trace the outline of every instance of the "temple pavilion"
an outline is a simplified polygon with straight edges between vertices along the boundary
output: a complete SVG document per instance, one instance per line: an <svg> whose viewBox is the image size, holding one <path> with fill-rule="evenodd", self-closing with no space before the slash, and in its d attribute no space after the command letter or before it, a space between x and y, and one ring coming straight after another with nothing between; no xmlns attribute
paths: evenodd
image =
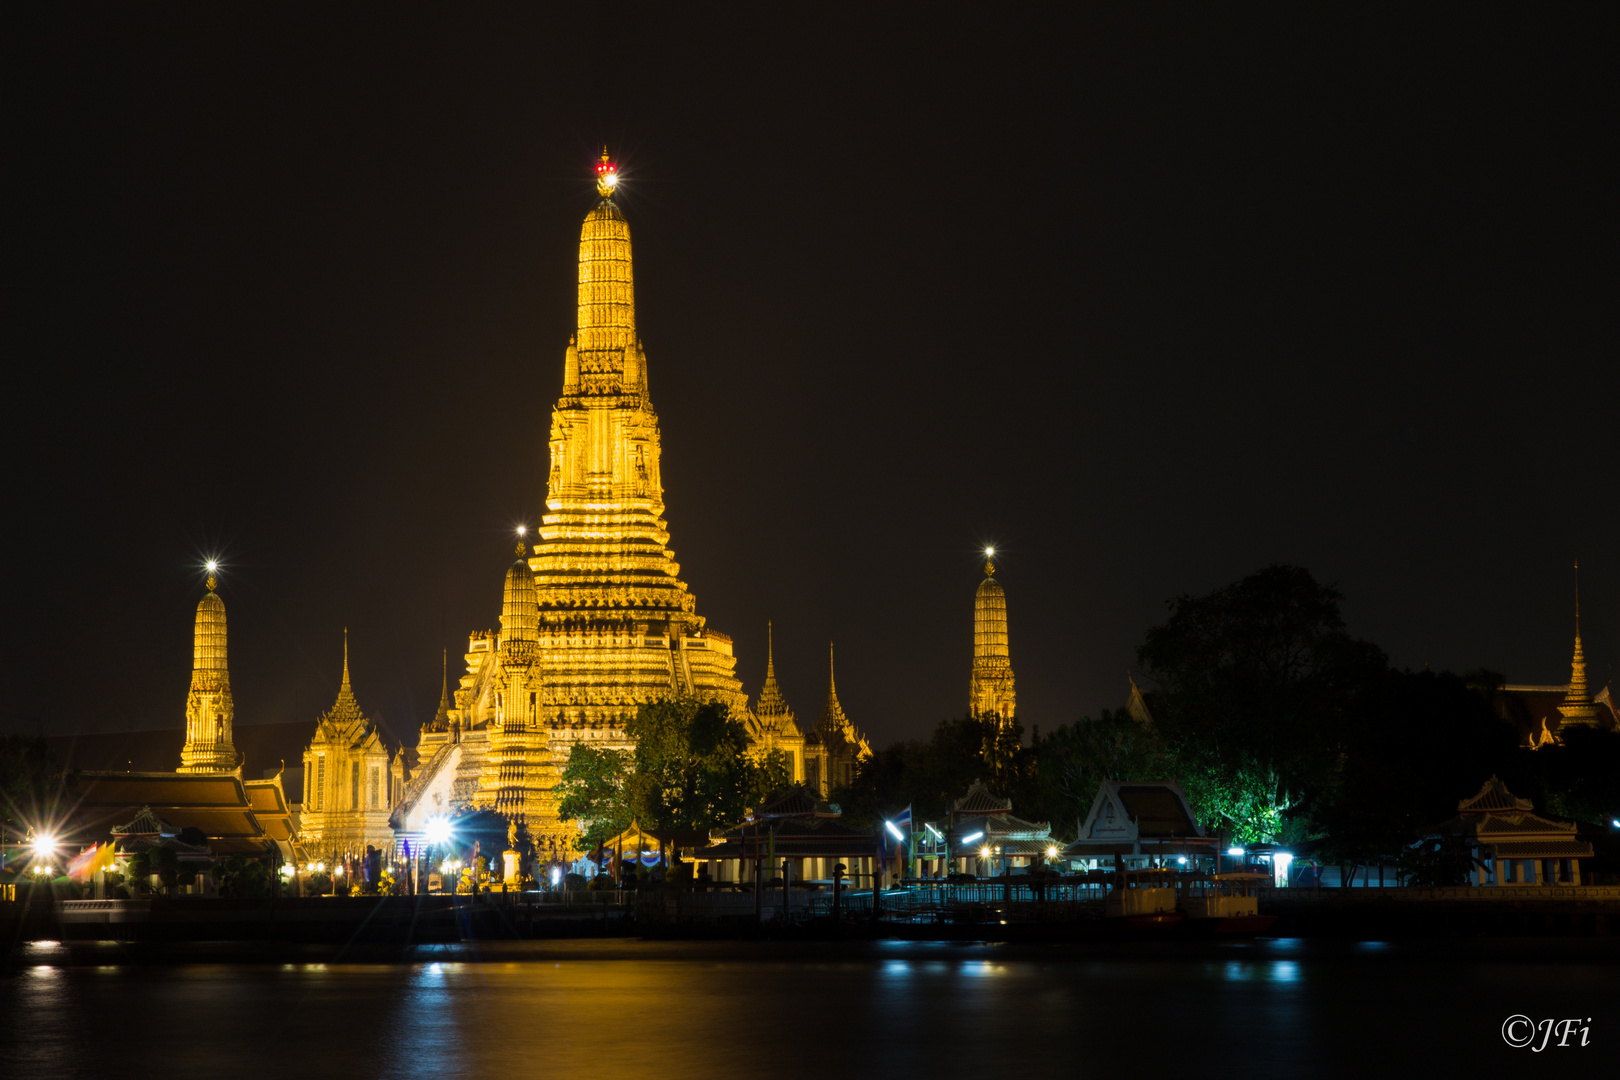
<svg viewBox="0 0 1620 1080"><path fill-rule="evenodd" d="M879 845L875 832L843 824L840 810L805 785L794 785L773 794L739 823L713 834L709 845L690 852L699 869L699 877L715 883L752 882L756 860L763 862L765 881L780 877L786 862L789 883L808 882L830 884L836 864L844 864L851 887L870 887Z"/></svg>
<svg viewBox="0 0 1620 1080"><path fill-rule="evenodd" d="M1060 857L1071 869L1106 869L1125 870L1164 867L1193 870L1212 866L1220 851L1219 838L1208 835L1196 819L1185 793L1174 781L1130 782L1103 780L1075 841L1062 850Z"/></svg>
<svg viewBox="0 0 1620 1080"><path fill-rule="evenodd" d="M1536 815L1531 801L1514 796L1500 779L1493 775L1476 795L1459 801L1457 816L1431 829L1432 836L1465 836L1476 861L1476 885L1578 885L1582 883L1580 860L1594 857L1593 844L1578 839L1576 824Z"/></svg>
<svg viewBox="0 0 1620 1080"><path fill-rule="evenodd" d="M1014 816L1012 799L994 795L982 781L976 780L965 794L953 802L947 821L924 823L918 846L923 861L918 870L925 875L940 876L939 855L929 858L929 836L944 836L948 842L948 851L956 853L957 871L986 877L1042 866L1056 850L1049 822L1033 822Z"/></svg>

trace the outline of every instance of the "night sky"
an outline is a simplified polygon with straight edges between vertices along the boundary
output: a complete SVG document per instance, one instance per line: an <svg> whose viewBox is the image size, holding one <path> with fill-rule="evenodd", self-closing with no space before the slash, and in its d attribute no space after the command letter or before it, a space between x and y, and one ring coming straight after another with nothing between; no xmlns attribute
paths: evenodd
<svg viewBox="0 0 1620 1080"><path fill-rule="evenodd" d="M1523 683L1568 679L1574 558L1581 559L1585 639L1595 687L1620 659L1620 377L1617 373L1616 29L1609 12L1313 11L1179 7L1101 15L1000 5L884 23L814 7L768 24L752 6L727 19L599 5L578 23L375 8L344 14L168 5L72 14L10 5L3 16L4 657L2 728L50 733L182 725L202 559L220 557L238 724L314 718L336 694L345 625L360 704L411 735L438 703L441 652L496 624L514 524L539 521L549 418L575 316L576 241L602 143L621 161L636 260L638 316L660 420L671 545L710 625L733 636L746 691L757 695L772 618L780 682L802 719L820 715L829 639L837 642L840 701L877 744L922 734L967 707L972 597L987 541L1000 549L1021 721L1046 728L1123 704L1138 642L1176 593L1208 591L1277 560L1301 564L1344 590L1348 623L1405 667L1494 668Z"/></svg>

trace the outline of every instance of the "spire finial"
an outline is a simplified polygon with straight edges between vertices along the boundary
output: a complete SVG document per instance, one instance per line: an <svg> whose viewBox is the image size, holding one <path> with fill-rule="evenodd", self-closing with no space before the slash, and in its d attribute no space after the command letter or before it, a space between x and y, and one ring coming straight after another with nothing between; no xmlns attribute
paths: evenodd
<svg viewBox="0 0 1620 1080"><path fill-rule="evenodd" d="M829 693L835 695L835 677L834 646L832 642L829 642Z"/></svg>
<svg viewBox="0 0 1620 1080"><path fill-rule="evenodd" d="M1579 640L1580 632L1579 566L1578 559L1574 562L1575 582L1575 613L1576 635Z"/></svg>
<svg viewBox="0 0 1620 1080"><path fill-rule="evenodd" d="M348 641L348 628L344 627L344 652L342 682L340 692L350 692L349 658Z"/></svg>
<svg viewBox="0 0 1620 1080"><path fill-rule="evenodd" d="M993 546L987 546L984 550L984 554L986 558L985 570L986 576L992 576L995 572L995 567L993 561L995 550Z"/></svg>
<svg viewBox="0 0 1620 1080"><path fill-rule="evenodd" d="M605 144L595 170L596 174L596 187L599 194L605 198L611 196L616 189L618 181L617 167L611 159Z"/></svg>
<svg viewBox="0 0 1620 1080"><path fill-rule="evenodd" d="M767 679L774 678L774 658L773 625L770 619L767 623L768 645Z"/></svg>
<svg viewBox="0 0 1620 1080"><path fill-rule="evenodd" d="M205 568L208 572L208 576L206 580L206 587L211 592L215 591L217 583L216 574L218 569L218 565L217 561L210 559L205 564Z"/></svg>

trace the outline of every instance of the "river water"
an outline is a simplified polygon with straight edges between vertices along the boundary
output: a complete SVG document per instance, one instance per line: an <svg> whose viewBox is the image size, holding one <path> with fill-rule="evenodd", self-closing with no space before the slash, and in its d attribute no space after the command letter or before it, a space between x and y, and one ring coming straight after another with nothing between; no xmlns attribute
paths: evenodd
<svg viewBox="0 0 1620 1080"><path fill-rule="evenodd" d="M840 945L573 941L420 948L393 962L134 962L114 948L87 954L46 942L24 947L0 973L0 1077L17 1078L251 1075L456 1078L647 1075L651 1077L1000 1076L1033 1068L1043 1075L1078 1076L1117 1066L1131 1075L1448 1075L1479 1067L1607 1073L1620 1046L1620 941L1608 939L1469 940L1363 943L1285 940L1225 944L1089 943L1056 946L902 943ZM1533 1019L1579 1018L1588 1029L1586 1046L1510 1049L1502 1023L1516 1013Z"/></svg>

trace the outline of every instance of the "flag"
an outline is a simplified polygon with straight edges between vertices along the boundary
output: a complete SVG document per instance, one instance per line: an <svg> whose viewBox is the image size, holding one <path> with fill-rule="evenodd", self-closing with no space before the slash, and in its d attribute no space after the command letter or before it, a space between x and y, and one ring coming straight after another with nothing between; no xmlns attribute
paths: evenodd
<svg viewBox="0 0 1620 1080"><path fill-rule="evenodd" d="M93 870L93 866L99 845L92 845L91 847L82 851L68 863L67 876L74 880L83 881L88 880Z"/></svg>
<svg viewBox="0 0 1620 1080"><path fill-rule="evenodd" d="M116 849L114 841L96 846L96 854L90 868L91 872L116 870Z"/></svg>
<svg viewBox="0 0 1620 1080"><path fill-rule="evenodd" d="M912 808L909 804L894 820L896 827L907 833L911 832L912 824Z"/></svg>

